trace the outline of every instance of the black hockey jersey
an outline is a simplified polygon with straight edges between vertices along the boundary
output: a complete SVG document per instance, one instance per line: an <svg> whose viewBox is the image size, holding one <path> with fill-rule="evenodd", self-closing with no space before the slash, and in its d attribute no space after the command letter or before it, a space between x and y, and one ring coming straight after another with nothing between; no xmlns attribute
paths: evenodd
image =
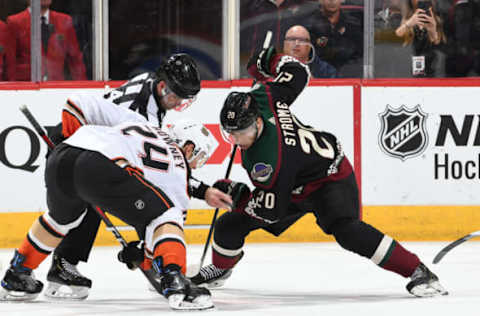
<svg viewBox="0 0 480 316"><path fill-rule="evenodd" d="M318 187L325 181L348 176L352 171L351 167L345 159L348 165L339 172L340 166L344 160L344 154L340 144L333 134L317 130L309 126L303 125L290 110L290 106L309 82L309 71L306 66L290 56L276 55L271 63L271 71L276 77L273 82L259 83L252 88L251 93L258 105L264 124L262 133L252 146L246 150L242 150L242 164L256 188L245 209L246 213L267 223L272 224L292 214L288 214L288 206L291 201L301 200Z"/></svg>

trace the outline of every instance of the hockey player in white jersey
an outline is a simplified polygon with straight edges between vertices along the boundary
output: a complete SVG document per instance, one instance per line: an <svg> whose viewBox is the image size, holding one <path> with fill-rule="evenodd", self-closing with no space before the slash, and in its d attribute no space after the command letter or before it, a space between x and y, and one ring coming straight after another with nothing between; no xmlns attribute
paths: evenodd
<svg viewBox="0 0 480 316"><path fill-rule="evenodd" d="M144 240L146 257L154 260L143 262L143 269L151 264L161 278L162 293L168 300L172 309L205 309L213 307L209 291L193 284L184 276L186 268L186 247L183 230L184 219L190 198L189 185L190 169L202 167L219 144L203 125L192 121L182 121L171 127L168 134L156 126L136 123L126 123L113 127L87 125L82 127L73 135L55 148L48 160L45 172L48 211L34 222L21 246L16 250L10 266L1 282L0 300L33 300L41 291L44 285L34 277L33 272L39 265L55 248L69 231L79 225L85 215L88 204L97 206L121 219L135 228L140 238Z"/></svg>
<svg viewBox="0 0 480 316"><path fill-rule="evenodd" d="M188 54L173 54L153 73L144 73L133 78L118 88L109 91L103 95L81 94L71 95L62 109L62 123L55 127L50 135L53 141L57 143L71 136L80 126L91 125L113 126L125 122L132 122L149 123L160 127L167 110L183 108L191 104L200 90L200 78L195 61ZM44 294L48 297L58 299L83 299L87 297L92 284L91 280L84 276L77 270L76 266L79 261L87 261L101 220L94 210L90 210L85 216L83 220L76 229L71 230L56 249L52 257L52 264L47 276L48 284ZM222 192L199 181L192 179L190 183L193 197L203 199L212 207L226 207L222 201L230 199Z"/></svg>

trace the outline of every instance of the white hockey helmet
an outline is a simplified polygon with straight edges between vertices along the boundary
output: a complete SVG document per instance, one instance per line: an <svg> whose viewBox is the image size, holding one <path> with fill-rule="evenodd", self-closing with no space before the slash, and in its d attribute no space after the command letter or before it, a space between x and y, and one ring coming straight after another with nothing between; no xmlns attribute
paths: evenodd
<svg viewBox="0 0 480 316"><path fill-rule="evenodd" d="M188 160L189 163L193 161L199 156L196 167L199 168L203 166L213 153L218 146L218 142L209 130L202 124L189 119L183 119L174 123L168 128L168 132L174 141L182 148L188 141L194 144L193 156Z"/></svg>

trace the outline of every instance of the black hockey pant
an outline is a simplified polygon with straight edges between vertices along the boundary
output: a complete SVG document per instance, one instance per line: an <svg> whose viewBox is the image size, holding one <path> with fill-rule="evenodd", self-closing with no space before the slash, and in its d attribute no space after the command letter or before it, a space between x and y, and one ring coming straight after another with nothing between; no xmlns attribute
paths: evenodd
<svg viewBox="0 0 480 316"><path fill-rule="evenodd" d="M288 211L290 216L272 225L266 225L258 220L243 213L232 212L223 214L217 221L215 225L214 240L215 244L227 250L237 250L243 247L246 236L252 231L260 228L278 236L306 213L311 211L315 215L317 223L324 232L333 235L342 247L367 258L371 258L378 246L384 235L380 231L359 219L359 211L358 188L353 173L345 179L327 183L321 188L311 194L306 200L299 203L290 203Z"/></svg>
<svg viewBox="0 0 480 316"><path fill-rule="evenodd" d="M134 175L121 168L104 156L96 152L80 149L61 143L52 153L47 161L45 173L45 180L47 188L47 202L49 215L60 225L67 225L73 222L81 216L89 205L99 206L103 210L114 215L135 228L140 238L144 237L146 225L172 207L172 203L162 190L150 183L141 176ZM76 230L72 228L66 236L67 248L71 254L73 249L78 250L86 240L90 249L94 239L92 231L84 227ZM94 218L96 227L98 227L97 215L93 216L93 210L89 210L84 219ZM75 233L74 237L67 237L71 232ZM88 256L89 249L82 252ZM72 244L80 240L80 245ZM89 228L94 227L91 222Z"/></svg>

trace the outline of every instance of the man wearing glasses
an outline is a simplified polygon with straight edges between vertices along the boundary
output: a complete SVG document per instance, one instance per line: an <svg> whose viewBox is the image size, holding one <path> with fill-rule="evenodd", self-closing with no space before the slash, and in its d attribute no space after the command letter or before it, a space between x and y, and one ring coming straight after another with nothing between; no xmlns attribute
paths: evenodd
<svg viewBox="0 0 480 316"><path fill-rule="evenodd" d="M286 33L282 51L286 54L294 57L303 63L308 65L313 78L333 78L337 77L337 71L332 65L320 59L320 57L315 54L315 49L312 44L308 30L304 27L300 25L294 25Z"/></svg>

